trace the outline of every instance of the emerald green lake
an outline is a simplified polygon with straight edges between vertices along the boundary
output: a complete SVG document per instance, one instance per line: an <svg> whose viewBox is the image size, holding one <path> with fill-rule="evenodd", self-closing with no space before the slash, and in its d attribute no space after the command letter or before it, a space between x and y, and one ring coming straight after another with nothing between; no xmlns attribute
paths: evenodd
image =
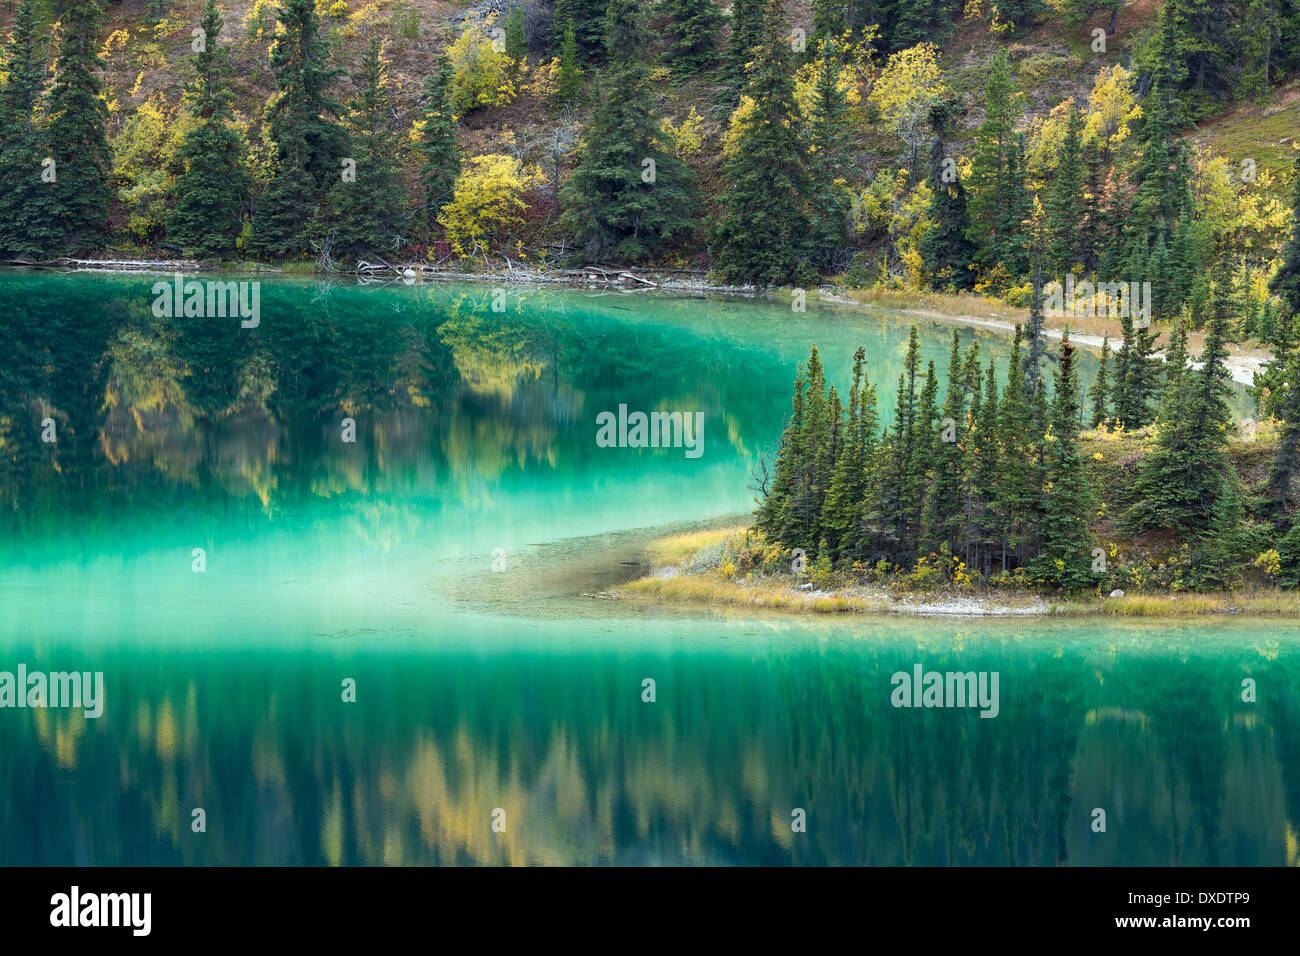
<svg viewBox="0 0 1300 956"><path fill-rule="evenodd" d="M503 864L1300 865L1300 622L1166 623L767 617L647 608L593 596L642 571L635 562L647 537L745 515L752 506L751 471L782 430L795 369L815 340L833 381L846 388L854 348L863 344L886 421L913 321L926 359L945 371L952 326L908 316L735 300L448 285L378 286L262 279L256 328L232 318L155 317L154 277L0 272L0 672L103 672L103 716L57 707L0 707L0 864ZM998 673L999 710L992 720L972 708L894 708L891 676L922 670ZM703 413L703 449L599 447L596 415L620 409ZM1005 361L1009 335L965 328L962 337Z"/></svg>

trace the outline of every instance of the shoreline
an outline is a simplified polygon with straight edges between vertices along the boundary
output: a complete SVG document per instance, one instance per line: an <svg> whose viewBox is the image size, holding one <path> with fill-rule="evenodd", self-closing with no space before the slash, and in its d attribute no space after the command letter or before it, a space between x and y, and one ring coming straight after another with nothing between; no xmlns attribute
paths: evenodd
<svg viewBox="0 0 1300 956"><path fill-rule="evenodd" d="M353 277L359 280L410 285L425 282L492 282L511 285L545 285L580 289L603 288L627 292L659 292L678 295L779 296L783 290L761 290L753 286L734 286L709 282L707 270L638 269L619 266L591 266L569 269L543 270L506 261L507 271L470 271L423 263L370 263L362 259L354 269L310 272L253 261L210 263L185 258L160 260L128 259L83 260L65 257L38 262L3 261L0 265L7 268L75 272L108 272L122 274L173 274L177 272L250 274L267 273L285 276ZM817 302L863 314L876 311L921 317L956 325L1014 333L1015 322L963 312L952 314L932 309L862 302L828 284L815 289ZM1250 387L1270 357L1266 351L1234 345L1236 350L1225 361L1235 383ZM1076 330L1072 335L1071 343L1097 351L1101 349L1104 336ZM1049 339L1060 340L1064 332L1050 321L1044 330ZM1163 349L1152 354L1164 361ZM940 295L936 293L916 293L917 297Z"/></svg>
<svg viewBox="0 0 1300 956"><path fill-rule="evenodd" d="M651 572L596 596L659 608L725 609L762 615L774 612L795 615L844 615L854 617L898 617L977 619L1116 617L1120 618L1182 620L1213 618L1300 618L1300 594L1272 588L1235 592L1140 592L1116 596L1055 596L1020 590L995 591L954 588L915 590L872 584L817 588L803 575L784 572L737 580L707 566L706 553L738 530L735 525L651 539L639 557Z"/></svg>

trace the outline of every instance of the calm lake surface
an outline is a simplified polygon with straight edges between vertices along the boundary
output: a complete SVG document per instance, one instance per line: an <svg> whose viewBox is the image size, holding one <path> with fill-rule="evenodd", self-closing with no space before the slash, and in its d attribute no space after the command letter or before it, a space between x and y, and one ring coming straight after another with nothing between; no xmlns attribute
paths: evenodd
<svg viewBox="0 0 1300 956"><path fill-rule="evenodd" d="M832 380L846 389L853 348L864 344L887 421L911 323L919 321L924 357L945 372L952 327L909 317L738 301L510 290L496 312L489 287L369 286L262 280L257 328L233 318L155 318L153 277L0 273L0 671L103 671L103 716L89 719L78 709L0 707L0 864L505 864L1300 865L1300 625L1270 622L1163 623L794 618L655 611L590 596L637 573L639 545L652 535L743 515L752 507L751 468L779 437L797 364L817 342ZM704 413L703 451L596 447L597 414L627 408ZM891 674L924 670L999 673L998 717L969 708L893 708ZM962 338L1005 360L1009 336L965 329ZM1244 679L1255 681L1257 702L1241 701ZM655 702L642 702L644 679L655 680ZM206 832L193 832L194 809L204 809Z"/></svg>

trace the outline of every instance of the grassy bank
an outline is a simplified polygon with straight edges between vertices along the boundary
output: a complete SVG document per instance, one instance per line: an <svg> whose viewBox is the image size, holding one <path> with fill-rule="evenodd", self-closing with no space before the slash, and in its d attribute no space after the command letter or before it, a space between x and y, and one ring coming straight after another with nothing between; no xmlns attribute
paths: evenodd
<svg viewBox="0 0 1300 956"><path fill-rule="evenodd" d="M909 614L921 616L1092 616L1175 619L1214 616L1300 617L1300 594L1265 586L1228 593L1181 593L1159 592L1126 593L1121 597L1044 595L1017 587L976 588L968 584L918 585L915 575L886 575L875 581L814 581L815 573L789 571L789 552L776 546L760 544L744 525L667 536L651 542L644 552L653 572L614 590L616 598L658 604L816 614ZM766 570L739 570L736 558L746 552Z"/></svg>

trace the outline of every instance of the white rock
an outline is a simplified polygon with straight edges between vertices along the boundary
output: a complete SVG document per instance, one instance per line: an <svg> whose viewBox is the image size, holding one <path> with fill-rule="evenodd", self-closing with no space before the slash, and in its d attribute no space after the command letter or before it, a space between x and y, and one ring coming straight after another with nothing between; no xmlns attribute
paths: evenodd
<svg viewBox="0 0 1300 956"><path fill-rule="evenodd" d="M1121 589L1116 588L1112 591L1109 596L1111 598L1121 598L1125 596L1125 592Z"/></svg>

